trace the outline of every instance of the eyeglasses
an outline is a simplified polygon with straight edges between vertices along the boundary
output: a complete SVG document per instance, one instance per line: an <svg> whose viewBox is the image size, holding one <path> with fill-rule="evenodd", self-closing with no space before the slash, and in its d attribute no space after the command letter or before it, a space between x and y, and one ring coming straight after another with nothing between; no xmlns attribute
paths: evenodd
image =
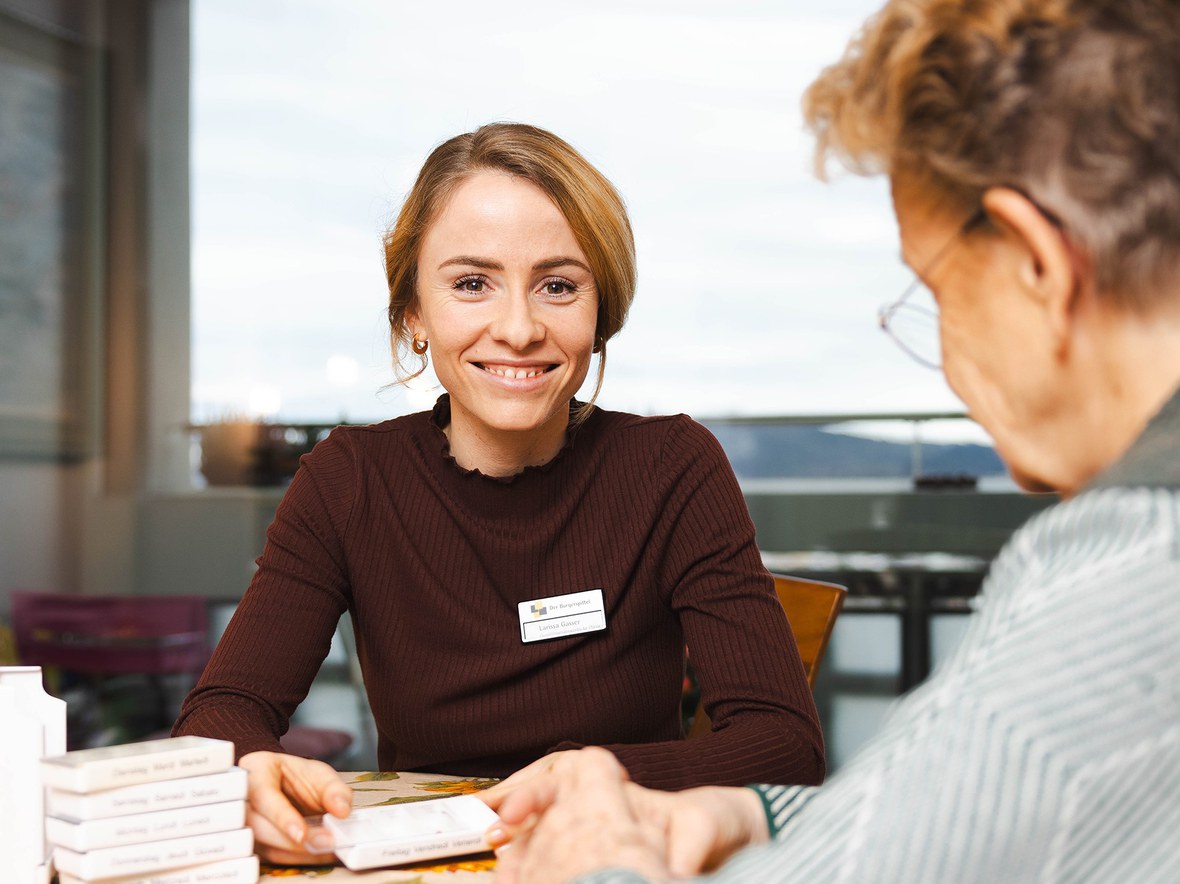
<svg viewBox="0 0 1180 884"><path fill-rule="evenodd" d="M987 219L986 213L981 206L966 220L953 237L934 253L920 272L916 272L913 280L896 300L879 308L878 321L880 328L906 353L917 362L932 369L941 369L941 354L938 307L934 296L922 281L953 249L962 237Z"/></svg>

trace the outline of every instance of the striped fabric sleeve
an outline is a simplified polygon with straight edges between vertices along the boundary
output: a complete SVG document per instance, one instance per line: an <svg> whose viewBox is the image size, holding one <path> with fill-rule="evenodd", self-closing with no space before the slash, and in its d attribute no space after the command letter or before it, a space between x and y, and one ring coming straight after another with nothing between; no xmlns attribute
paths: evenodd
<svg viewBox="0 0 1180 884"><path fill-rule="evenodd" d="M817 787L808 787L773 785L756 785L750 787L760 797L767 820L771 840L773 841L789 822L809 801L817 791Z"/></svg>

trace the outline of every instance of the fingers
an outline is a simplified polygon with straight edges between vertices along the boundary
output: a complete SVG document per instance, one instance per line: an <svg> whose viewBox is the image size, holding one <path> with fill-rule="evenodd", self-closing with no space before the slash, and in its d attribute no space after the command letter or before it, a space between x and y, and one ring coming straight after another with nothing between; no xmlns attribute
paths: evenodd
<svg viewBox="0 0 1180 884"><path fill-rule="evenodd" d="M325 766L330 777L324 784L320 792L321 798L321 805L324 811L339 818L344 818L348 816L352 807L352 790L330 766Z"/></svg>
<svg viewBox="0 0 1180 884"><path fill-rule="evenodd" d="M248 817L257 841L267 848L299 852L303 857L314 856L301 850L309 834L304 814L328 812L338 817L346 817L351 806L351 790L331 767L321 762L272 752L254 752L241 757L238 764L249 771L248 800ZM322 856L304 862L324 862Z"/></svg>
<svg viewBox="0 0 1180 884"><path fill-rule="evenodd" d="M495 792L503 787L508 787L492 796L489 806L496 810L506 831L524 825L530 818L543 813L557 798L559 791L582 781L586 778L602 777L609 781L621 783L628 780L626 771L609 751L596 747L588 747L581 750L566 751L546 756L514 774L487 792Z"/></svg>
<svg viewBox="0 0 1180 884"><path fill-rule="evenodd" d="M327 812L342 818L348 815L351 807L352 792L350 787L342 781L338 773L330 766L320 761L279 754L280 761L278 768L281 778L281 789L304 814Z"/></svg>
<svg viewBox="0 0 1180 884"><path fill-rule="evenodd" d="M560 818L570 807L557 812L556 803L563 801L572 807L579 792L587 788L587 778L610 792L625 783L626 773L610 752L596 748L551 754L516 773L502 783L506 788L492 798L501 820L485 834L497 853L496 880L502 884L527 884L548 879L562 864L553 862L553 857L569 854L562 843L572 834L561 825L554 826L556 833L544 833L534 848L534 837L547 823L546 811L555 810ZM607 817L619 815L617 807L607 813ZM537 867L546 868L546 873L538 878Z"/></svg>
<svg viewBox="0 0 1180 884"><path fill-rule="evenodd" d="M718 852L718 839L717 830L711 818L694 807L689 807L672 816L667 845L667 863L670 871L677 877L688 877L699 874L711 866L711 857Z"/></svg>
<svg viewBox="0 0 1180 884"><path fill-rule="evenodd" d="M499 856L499 848L512 842L520 842L536 822L538 816L550 806L555 798L557 783L555 777L550 773L544 776L533 777L527 782L517 786L494 805L489 805L499 813L500 820L487 829L485 838Z"/></svg>
<svg viewBox="0 0 1180 884"><path fill-rule="evenodd" d="M504 881L514 884L556 884L607 866L631 869L661 881L668 876L663 860L663 831L634 814L627 800L625 771L611 753L603 749L586 748L564 761L540 784L529 783L505 800L504 810L511 815L537 808L529 802L541 799L546 803L544 810L500 855L504 857Z"/></svg>
<svg viewBox="0 0 1180 884"><path fill-rule="evenodd" d="M295 843L263 816L247 809L246 824L253 830L255 838L255 852L268 861L277 864L302 865L326 865L335 863L335 857L331 850L333 845L330 834L322 829L312 831L306 838L307 844L319 852L313 852L304 848L303 843Z"/></svg>
<svg viewBox="0 0 1180 884"><path fill-rule="evenodd" d="M628 778L625 770L612 753L600 747L587 747L563 759L564 763L559 781L562 789L576 788L590 780L604 785L625 783Z"/></svg>
<svg viewBox="0 0 1180 884"><path fill-rule="evenodd" d="M489 841L498 845L498 878L501 884L539 884L571 878L604 865L616 865L659 877L689 877L714 868L737 849L767 838L765 818L757 795L749 789L707 787L674 794L645 789L630 782L623 767L609 751L592 747L558 757L540 776L532 771L499 800L500 825L489 830ZM588 856L585 845L595 844L595 857Z"/></svg>
<svg viewBox="0 0 1180 884"><path fill-rule="evenodd" d="M720 787L705 787L667 796L672 806L668 814L669 826L667 859L670 870L680 876L690 876L714 869L739 849L767 839L765 819L760 800L752 790Z"/></svg>
<svg viewBox="0 0 1180 884"><path fill-rule="evenodd" d="M298 866L333 865L337 862L334 853L314 854L298 850L288 850L267 845L257 845L255 852L268 863L284 866Z"/></svg>
<svg viewBox="0 0 1180 884"><path fill-rule="evenodd" d="M479 793L479 798L483 801L493 810L498 812L500 806L508 795L518 788L520 784L527 781L537 774L548 769L551 762L547 756L537 760L515 772L494 786Z"/></svg>
<svg viewBox="0 0 1180 884"><path fill-rule="evenodd" d="M293 849L301 844L307 832L302 811L296 808L284 790L286 779L283 772L283 761L279 753L267 753L267 757L255 758L256 752L241 759L243 766L249 763L248 801L252 816L256 822L260 819L270 824L270 828L281 835L281 840L266 842ZM261 840L272 833L264 826L261 831L256 827L256 834Z"/></svg>
<svg viewBox="0 0 1180 884"><path fill-rule="evenodd" d="M499 884L518 884L520 878L521 858L527 852L531 830L522 830L517 833L513 840L502 845L496 849L495 881Z"/></svg>
<svg viewBox="0 0 1180 884"><path fill-rule="evenodd" d="M508 796L525 784L553 773L567 756L577 756L579 750L563 750L548 754L522 768L491 788L480 793L480 798L493 810L499 812L501 806Z"/></svg>
<svg viewBox="0 0 1180 884"><path fill-rule="evenodd" d="M557 777L547 776L533 779L517 788L501 802L498 812L503 823L509 826L518 826L526 822L529 817L542 812L555 800L558 784Z"/></svg>
<svg viewBox="0 0 1180 884"><path fill-rule="evenodd" d="M519 837L521 832L532 825L537 815L543 812L554 800L558 773L562 765L580 756L580 750L563 750L545 756L519 770L492 788L480 793L480 797L501 819L487 830L485 837L494 849Z"/></svg>
<svg viewBox="0 0 1180 884"><path fill-rule="evenodd" d="M629 783L624 787L627 803L633 813L646 827L652 838L658 839L662 836L665 847L665 859L671 872L678 877L686 877L697 874L704 868L715 847L717 834L711 818L702 808L708 806L708 799L702 794L703 790L689 790L679 793L669 793L648 789Z"/></svg>

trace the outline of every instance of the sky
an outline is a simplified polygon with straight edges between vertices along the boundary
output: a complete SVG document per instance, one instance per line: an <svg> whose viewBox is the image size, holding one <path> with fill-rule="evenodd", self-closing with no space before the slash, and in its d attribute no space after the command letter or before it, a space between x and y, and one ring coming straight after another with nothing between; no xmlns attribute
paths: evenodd
<svg viewBox="0 0 1180 884"><path fill-rule="evenodd" d="M938 374L911 361L876 327L877 308L902 292L912 276L902 265L885 181L842 175L825 184L813 176L812 145L799 109L803 89L825 65L835 61L876 0L726 0L609 0L593 4L530 0L438 3L289 0L195 0L193 9L193 418L199 421L246 414L295 421L375 421L428 406L439 391L426 382L409 389L392 386L380 241L428 152L445 139L495 119L528 122L550 129L574 145L616 184L627 203L636 236L640 284L628 324L610 344L602 406L645 413L685 412L697 416L923 412L962 410Z"/></svg>

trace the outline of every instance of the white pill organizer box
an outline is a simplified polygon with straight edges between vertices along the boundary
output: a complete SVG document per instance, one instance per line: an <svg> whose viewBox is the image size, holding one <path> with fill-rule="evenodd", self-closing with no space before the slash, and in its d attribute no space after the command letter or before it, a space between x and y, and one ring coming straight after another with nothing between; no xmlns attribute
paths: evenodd
<svg viewBox="0 0 1180 884"><path fill-rule="evenodd" d="M46 786L73 792L86 793L117 787L199 775L227 770L234 763L232 742L193 736L181 737L76 751L44 759L41 763L41 779Z"/></svg>
<svg viewBox="0 0 1180 884"><path fill-rule="evenodd" d="M342 820L329 816L324 816L323 825L334 835L336 856L352 871L486 851L491 849L483 834L499 817L476 796L467 795L398 805L366 807L353 810L348 818Z"/></svg>

